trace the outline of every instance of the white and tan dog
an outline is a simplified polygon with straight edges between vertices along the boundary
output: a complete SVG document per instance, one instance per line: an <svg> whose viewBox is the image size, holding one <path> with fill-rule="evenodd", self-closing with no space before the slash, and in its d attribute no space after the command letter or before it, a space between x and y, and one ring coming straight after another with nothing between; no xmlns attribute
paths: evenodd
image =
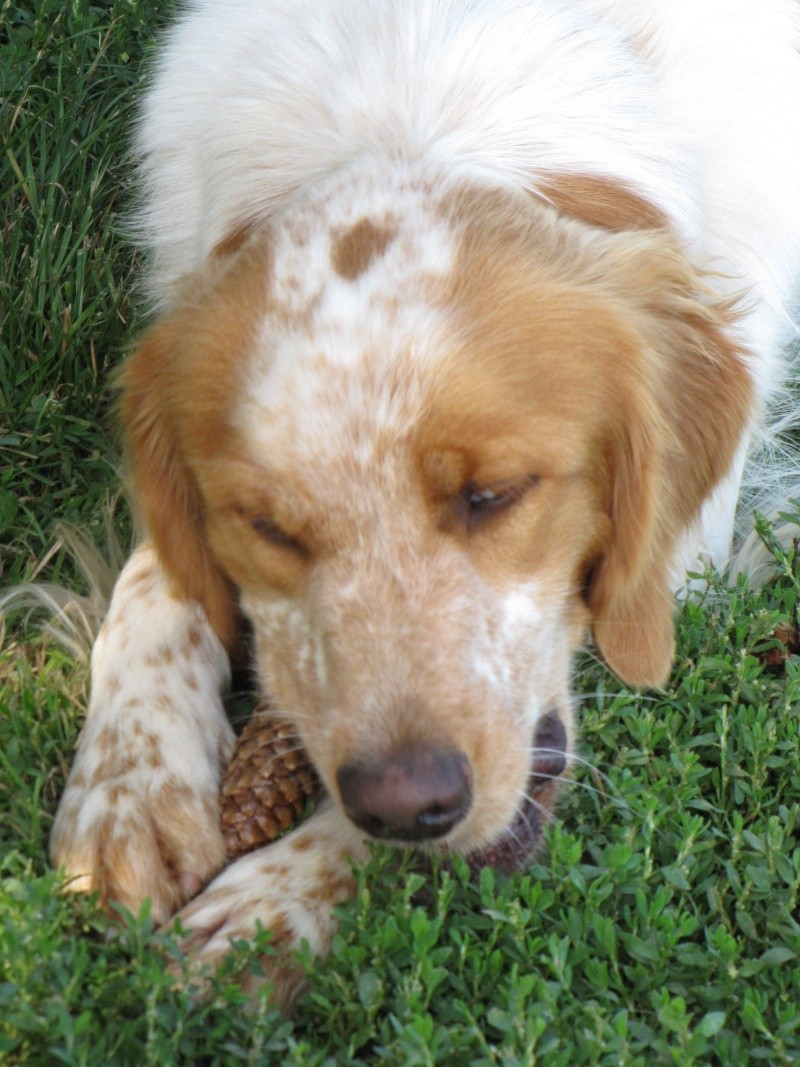
<svg viewBox="0 0 800 1067"><path fill-rule="evenodd" d="M195 0L168 37L141 117L142 235L150 251L149 288L158 316L124 371L123 415L135 493L150 534L123 570L93 656L92 704L53 834L53 859L82 887L135 908L147 896L165 921L216 874L225 859L218 818L218 782L233 739L221 702L241 613L251 624L259 680L281 714L295 723L331 797L298 832L231 865L181 912L199 959L212 961L260 920L288 945L303 937L323 952L331 933L331 906L351 891L350 865L366 836L497 858L510 835L532 844L573 746L569 661L589 631L608 666L634 686L664 683L673 657L673 591L699 553L726 562L747 447L780 383L800 260L800 70L795 0L253 0Z"/></svg>

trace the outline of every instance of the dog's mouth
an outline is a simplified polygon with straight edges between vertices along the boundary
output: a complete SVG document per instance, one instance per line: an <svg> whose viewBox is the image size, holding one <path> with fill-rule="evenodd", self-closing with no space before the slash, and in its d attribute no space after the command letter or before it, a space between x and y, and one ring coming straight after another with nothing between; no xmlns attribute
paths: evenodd
<svg viewBox="0 0 800 1067"><path fill-rule="evenodd" d="M485 846L469 851L449 840L449 830L467 815L472 802L472 783L466 756L455 750L425 746L393 751L389 761L345 764L336 775L339 800L351 821L371 837L402 846L417 845L422 852L446 854L456 851L464 855L474 875L483 867L491 866L508 875L529 865L541 842L544 825L550 820L568 759L568 734L558 707L551 707L538 721L534 734L530 769L524 792L514 815L503 831Z"/></svg>
<svg viewBox="0 0 800 1067"><path fill-rule="evenodd" d="M467 861L475 875L483 867L490 866L509 874L526 867L532 860L541 842L543 825L550 819L563 772L567 765L567 733L562 719L557 710L553 709L540 719L535 733L532 763L524 797L512 821L501 835L492 843L467 855Z"/></svg>

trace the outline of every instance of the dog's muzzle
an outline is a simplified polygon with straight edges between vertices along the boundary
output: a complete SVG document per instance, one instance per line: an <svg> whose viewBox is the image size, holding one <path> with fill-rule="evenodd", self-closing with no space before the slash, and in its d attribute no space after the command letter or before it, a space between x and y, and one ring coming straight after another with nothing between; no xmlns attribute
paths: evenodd
<svg viewBox="0 0 800 1067"><path fill-rule="evenodd" d="M343 807L351 820L373 837L411 843L436 839L448 833L466 814L472 802L471 772L467 757L459 751L427 745L399 747L382 760L358 762L340 767L336 777Z"/></svg>
<svg viewBox="0 0 800 1067"><path fill-rule="evenodd" d="M475 875L482 867L490 866L509 874L524 868L531 862L541 841L543 825L551 814L551 806L544 805L540 798L546 787L556 784L566 768L568 740L565 725L557 710L552 709L539 720L535 733L531 769L524 798L510 824L497 840L486 847L468 855L467 860Z"/></svg>
<svg viewBox="0 0 800 1067"><path fill-rule="evenodd" d="M451 749L422 744L399 747L381 759L359 761L340 767L336 777L342 804L349 818L361 829L374 838L410 843L433 841L447 834L465 817L472 803L472 779L469 761L464 753ZM549 806L542 803L542 794L562 776L567 764L567 731L558 710L552 709L537 723L530 773L524 797L512 821L498 839L488 846L470 854L467 859L474 869L489 865L506 872L520 869L531 859L541 839L542 826L551 812Z"/></svg>

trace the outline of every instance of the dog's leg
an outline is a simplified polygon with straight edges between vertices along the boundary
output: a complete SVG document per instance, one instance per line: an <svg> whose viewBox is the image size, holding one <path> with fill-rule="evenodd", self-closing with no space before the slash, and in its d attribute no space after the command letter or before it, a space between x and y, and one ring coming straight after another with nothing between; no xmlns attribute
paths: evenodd
<svg viewBox="0 0 800 1067"><path fill-rule="evenodd" d="M198 605L177 599L171 593L151 545L145 543L129 559L115 587L109 611L93 650L91 699L78 750L55 821L51 843L53 864L64 868L72 889L99 891L105 901L117 901L135 911L146 897L152 898L154 919L162 923L201 887L224 863L225 850L219 826L219 777L233 739L220 697L229 680L229 659Z"/></svg>
<svg viewBox="0 0 800 1067"><path fill-rule="evenodd" d="M265 958L266 979L245 975L242 983L249 992L265 981L273 984L273 1002L286 1008L302 987L302 978L287 951L306 940L315 956L327 953L336 925L331 913L334 905L353 896L356 887L350 863L368 858L362 834L335 804L327 800L297 829L281 839L237 860L217 877L206 889L176 916L189 933L182 944L193 969L207 965L213 968L230 949L232 940L253 938L258 920L271 932L276 955Z"/></svg>

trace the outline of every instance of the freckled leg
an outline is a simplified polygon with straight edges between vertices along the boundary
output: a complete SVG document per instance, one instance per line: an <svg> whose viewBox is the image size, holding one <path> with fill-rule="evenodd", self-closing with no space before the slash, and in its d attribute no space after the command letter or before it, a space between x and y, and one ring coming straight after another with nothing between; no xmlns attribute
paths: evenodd
<svg viewBox="0 0 800 1067"><path fill-rule="evenodd" d="M336 804L326 800L299 828L277 841L237 860L222 872L199 896L189 903L177 916L188 933L183 946L195 966L216 966L231 947L231 940L253 938L258 920L274 934L272 944L279 950L297 947L303 939L318 956L327 951L336 928L331 912L335 904L350 898L356 889L350 862L369 856L361 834ZM289 957L281 952L265 961L268 981L272 983L275 1004L287 1006L301 989L302 979ZM251 993L262 980L250 975L244 978L245 988Z"/></svg>
<svg viewBox="0 0 800 1067"><path fill-rule="evenodd" d="M92 651L92 688L90 702L76 757L57 813L51 841L53 864L64 868L74 890L99 891L104 899L118 901L135 911L146 896L153 900L153 917L162 922L201 887L224 863L225 851L219 827L218 782L234 737L223 710L221 695L229 680L229 660L199 605L174 598L151 545L145 543L132 555L118 579L108 614Z"/></svg>

